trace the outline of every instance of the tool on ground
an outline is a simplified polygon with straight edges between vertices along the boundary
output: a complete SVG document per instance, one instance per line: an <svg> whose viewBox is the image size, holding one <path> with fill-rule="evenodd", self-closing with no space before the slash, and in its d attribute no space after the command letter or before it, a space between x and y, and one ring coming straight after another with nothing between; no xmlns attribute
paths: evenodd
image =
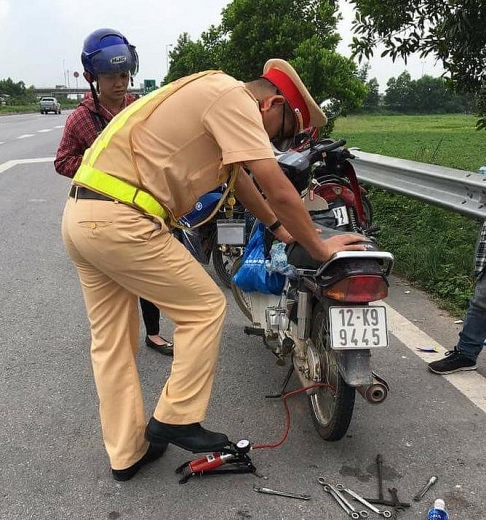
<svg viewBox="0 0 486 520"><path fill-rule="evenodd" d="M255 492L279 496L304 500L310 500L311 496L307 494L303 494L287 492L279 491L264 487L260 487L255 485L254 484L253 489Z"/></svg>
<svg viewBox="0 0 486 520"><path fill-rule="evenodd" d="M327 482L323 477L319 477L318 481L323 487L325 491L331 495L353 520L357 520L360 518L369 518L369 512L365 510L357 511L355 507L348 501L344 497L337 488Z"/></svg>
<svg viewBox="0 0 486 520"><path fill-rule="evenodd" d="M401 504L398 498L398 493L397 488L388 488L388 490L392 497L392 500L394 503L393 507L394 511L393 517L395 520L398 516L398 513L401 512L405 511L405 507Z"/></svg>
<svg viewBox="0 0 486 520"><path fill-rule="evenodd" d="M433 485L437 482L438 478L437 476L432 476L428 481L427 483L413 498L414 501L420 501L426 493L430 488Z"/></svg>
<svg viewBox="0 0 486 520"><path fill-rule="evenodd" d="M186 483L190 477L215 474L240 473L256 473L256 469L251 460L248 454L251 449L251 444L247 439L238 441L236 444L231 443L229 447L201 458L191 461L185 463L176 469L176 473L181 474L180 484ZM227 469L218 469L225 464L232 465Z"/></svg>
<svg viewBox="0 0 486 520"><path fill-rule="evenodd" d="M393 507L395 507L393 499L392 500L388 500L384 498L383 485L383 458L381 454L378 454L376 458L377 471L378 481L378 498L365 498L366 501L372 504ZM404 508L409 508L412 504L404 502L399 502L399 505Z"/></svg>
<svg viewBox="0 0 486 520"><path fill-rule="evenodd" d="M372 511L381 516L385 518L391 518L392 514L390 510L381 510L376 507L355 492L348 488L344 488L342 485L338 484L336 488L345 492L351 496L356 500L367 507Z"/></svg>

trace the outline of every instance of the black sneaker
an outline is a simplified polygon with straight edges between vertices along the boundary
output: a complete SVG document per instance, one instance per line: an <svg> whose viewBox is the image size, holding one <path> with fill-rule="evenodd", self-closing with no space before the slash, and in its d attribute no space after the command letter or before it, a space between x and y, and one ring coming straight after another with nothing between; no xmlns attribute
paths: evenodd
<svg viewBox="0 0 486 520"><path fill-rule="evenodd" d="M429 370L437 374L445 375L461 371L469 371L476 370L477 367L476 362L465 356L456 350L446 352L446 357L440 360L429 363Z"/></svg>

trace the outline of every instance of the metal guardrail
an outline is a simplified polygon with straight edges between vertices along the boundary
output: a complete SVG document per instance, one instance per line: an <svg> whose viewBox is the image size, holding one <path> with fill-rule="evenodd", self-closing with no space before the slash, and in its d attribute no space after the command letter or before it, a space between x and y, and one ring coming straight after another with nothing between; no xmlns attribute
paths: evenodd
<svg viewBox="0 0 486 520"><path fill-rule="evenodd" d="M400 159L363 152L357 149L349 149L356 157L353 162L359 180L387 190L399 193L411 197L481 220L486 220L486 175L407 160Z"/></svg>

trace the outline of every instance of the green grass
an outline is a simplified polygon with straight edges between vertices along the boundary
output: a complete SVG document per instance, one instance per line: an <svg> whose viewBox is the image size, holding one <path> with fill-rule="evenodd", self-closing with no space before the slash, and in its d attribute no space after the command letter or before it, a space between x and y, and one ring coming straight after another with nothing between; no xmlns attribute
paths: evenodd
<svg viewBox="0 0 486 520"><path fill-rule="evenodd" d="M374 209L374 221L381 226L379 237L380 246L394 254L396 261L395 271L436 298L439 304L456 315L461 315L467 307L473 288L472 270L476 240L481 224L473 219L409 198L368 186ZM362 151L477 172L478 168L486 163L486 132L475 130L476 117L464 115L396 116L368 116L360 115L337 119L333 134L333 138L347 138L347 146L359 147Z"/></svg>

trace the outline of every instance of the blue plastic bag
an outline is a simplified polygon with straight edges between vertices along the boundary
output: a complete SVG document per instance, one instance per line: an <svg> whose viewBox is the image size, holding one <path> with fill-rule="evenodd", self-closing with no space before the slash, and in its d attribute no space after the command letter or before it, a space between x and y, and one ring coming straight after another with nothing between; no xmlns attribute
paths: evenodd
<svg viewBox="0 0 486 520"><path fill-rule="evenodd" d="M234 276L232 280L239 288L248 293L255 292L278 295L282 292L285 281L285 276L275 272L271 274L267 272L265 265L264 242L264 231L265 227L263 223L259 223L256 230L245 249L241 267Z"/></svg>

